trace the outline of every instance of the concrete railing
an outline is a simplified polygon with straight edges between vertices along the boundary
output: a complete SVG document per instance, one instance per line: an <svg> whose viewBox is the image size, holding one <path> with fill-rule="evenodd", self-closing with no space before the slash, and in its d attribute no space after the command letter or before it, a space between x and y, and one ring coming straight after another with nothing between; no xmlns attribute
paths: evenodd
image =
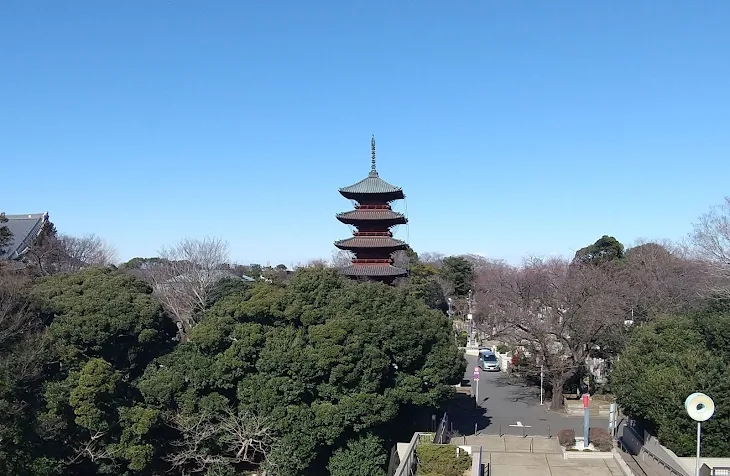
<svg viewBox="0 0 730 476"><path fill-rule="evenodd" d="M416 449L423 441L431 443L432 433L416 432L413 436L409 443L399 464L393 475L394 476L412 476L416 475L417 465ZM482 447L473 446L471 454L472 458L472 467L470 476L484 476L482 461Z"/></svg>
<svg viewBox="0 0 730 476"><path fill-rule="evenodd" d="M643 462L652 464L666 474L674 476L689 476L687 472L668 449L662 446L655 437L651 436L645 430L643 438L639 436L635 429L629 426L623 426L623 433L621 441L622 447L627 448L631 454L635 454L640 457Z"/></svg>
<svg viewBox="0 0 730 476"><path fill-rule="evenodd" d="M477 452L473 446L471 457L472 457L472 461L471 476L484 476L482 454L482 447L480 446Z"/></svg>

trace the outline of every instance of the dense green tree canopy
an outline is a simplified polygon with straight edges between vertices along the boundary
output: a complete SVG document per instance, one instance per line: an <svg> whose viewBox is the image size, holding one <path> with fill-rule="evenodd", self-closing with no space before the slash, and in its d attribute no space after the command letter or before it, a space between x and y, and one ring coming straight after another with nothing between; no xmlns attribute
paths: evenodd
<svg viewBox="0 0 730 476"><path fill-rule="evenodd" d="M604 235L596 241L596 242L577 251L575 255L574 261L589 264L600 264L617 259L622 259L624 256L624 245L619 242L615 237Z"/></svg>
<svg viewBox="0 0 730 476"><path fill-rule="evenodd" d="M5 248L10 242L12 238L12 234L6 224L8 220L5 215L5 213L0 213L0 256L5 252Z"/></svg>
<svg viewBox="0 0 730 476"><path fill-rule="evenodd" d="M465 258L460 256L450 256L443 259L440 271L441 276L453 287L454 293L458 296L466 296L473 285L475 276L473 264Z"/></svg>
<svg viewBox="0 0 730 476"><path fill-rule="evenodd" d="M160 413L143 405L134 386L135 376L140 374L153 358L171 347L172 327L145 283L113 269L91 268L78 273L45 278L35 285L22 306L17 306L14 312L22 312L27 324L15 342L6 343L1 352L5 354L0 362L0 417L0 474L26 475L149 474L155 450L149 432Z"/></svg>
<svg viewBox="0 0 730 476"><path fill-rule="evenodd" d="M148 368L139 385L146 402L158 408L166 408L188 414L197 412L214 400L255 415L267 415L279 442L270 449L271 463L283 474L321 474L332 451L367 431L386 432L396 420L401 410L409 406L436 407L449 397L464 371L464 361L453 343L450 324L443 314L429 310L422 301L403 290L379 284L357 284L344 279L330 269L301 269L286 286L260 282L251 287L238 289L218 301L193 330L189 340ZM336 466L342 457L349 461L357 454L369 454L361 448L350 448L333 460Z"/></svg>
<svg viewBox="0 0 730 476"><path fill-rule="evenodd" d="M611 383L619 403L631 417L648 421L655 426L660 441L681 456L692 456L695 449L695 424L687 415L683 405L686 397L695 392L707 393L716 403L715 416L703 424L703 456L725 456L730 445L730 384L730 312L714 309L689 316L668 317L635 329L628 346L611 374Z"/></svg>

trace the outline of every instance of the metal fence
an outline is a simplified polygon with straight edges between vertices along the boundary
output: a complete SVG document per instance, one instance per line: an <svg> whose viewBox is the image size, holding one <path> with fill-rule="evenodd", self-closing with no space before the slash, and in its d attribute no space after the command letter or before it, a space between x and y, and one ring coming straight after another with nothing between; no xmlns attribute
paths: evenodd
<svg viewBox="0 0 730 476"><path fill-rule="evenodd" d="M448 444L450 441L449 423L448 414L445 412L435 432L433 443L438 444Z"/></svg>

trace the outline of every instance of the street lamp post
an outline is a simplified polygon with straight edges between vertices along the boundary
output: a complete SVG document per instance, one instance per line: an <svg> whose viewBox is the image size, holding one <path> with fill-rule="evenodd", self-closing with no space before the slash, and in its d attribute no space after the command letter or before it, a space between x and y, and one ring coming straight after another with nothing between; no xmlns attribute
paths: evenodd
<svg viewBox="0 0 730 476"><path fill-rule="evenodd" d="M472 295L472 290L469 290L468 297L467 296L468 311L467 318L469 322L469 341L474 345L475 337L474 333L473 312L472 306L473 302Z"/></svg>
<svg viewBox="0 0 730 476"><path fill-rule="evenodd" d="M697 423L696 450L695 476L700 476L701 460L701 423L706 421L713 416L715 408L714 401L708 396L702 393L696 392L687 397L684 404L686 410L691 419Z"/></svg>

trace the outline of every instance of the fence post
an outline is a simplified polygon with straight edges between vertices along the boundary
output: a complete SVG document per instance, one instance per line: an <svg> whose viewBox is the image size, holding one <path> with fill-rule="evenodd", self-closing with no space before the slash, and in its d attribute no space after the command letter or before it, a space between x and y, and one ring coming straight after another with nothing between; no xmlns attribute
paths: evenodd
<svg viewBox="0 0 730 476"><path fill-rule="evenodd" d="M548 438L549 438L553 437L551 435L551 429L549 425L548 426Z"/></svg>
<svg viewBox="0 0 730 476"><path fill-rule="evenodd" d="M477 436L477 423L475 423L474 426L474 435Z"/></svg>
<svg viewBox="0 0 730 476"><path fill-rule="evenodd" d="M523 438L527 437L526 436L526 429L523 425L522 429L523 433Z"/></svg>

